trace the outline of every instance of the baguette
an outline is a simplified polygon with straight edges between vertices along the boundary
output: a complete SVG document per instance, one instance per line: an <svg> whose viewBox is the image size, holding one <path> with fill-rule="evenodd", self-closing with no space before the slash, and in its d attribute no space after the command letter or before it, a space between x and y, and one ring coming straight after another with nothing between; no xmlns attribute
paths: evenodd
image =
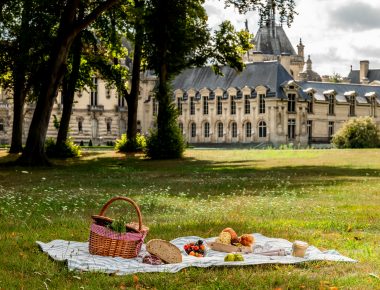
<svg viewBox="0 0 380 290"><path fill-rule="evenodd" d="M159 239L153 239L148 242L146 246L146 250L151 254L156 256L166 263L170 264L177 263L181 263L182 261L182 256L180 250L174 245L167 241Z"/></svg>

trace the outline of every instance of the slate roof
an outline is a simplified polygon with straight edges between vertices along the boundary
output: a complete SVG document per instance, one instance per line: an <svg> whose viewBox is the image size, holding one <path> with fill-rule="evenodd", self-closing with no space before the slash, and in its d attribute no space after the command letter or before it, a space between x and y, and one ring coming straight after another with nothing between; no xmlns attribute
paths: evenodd
<svg viewBox="0 0 380 290"><path fill-rule="evenodd" d="M380 80L380 69L370 69L367 77L369 80L369 82L372 82L376 80ZM348 78L350 78L352 83L359 84L360 84L360 70L351 70L348 76Z"/></svg>
<svg viewBox="0 0 380 290"><path fill-rule="evenodd" d="M260 28L254 38L253 42L255 46L255 50L263 53L264 54L276 55L280 55L284 53L292 55L296 55L296 53L283 28L283 27L279 26L275 26L275 36L271 36L270 27L266 26Z"/></svg>
<svg viewBox="0 0 380 290"><path fill-rule="evenodd" d="M210 67L191 68L185 70L175 78L172 84L174 90L180 89L186 91L190 89L194 89L198 91L203 88L207 88L211 90L218 88L225 90L232 87L239 89L241 89L246 86L255 89L256 87L261 85L270 88L266 96L271 97L287 98L286 97L280 85L293 79L292 77L278 61L270 61L268 62L258 62L246 64L246 67L241 73L227 66L223 66L221 70L224 76L216 75Z"/></svg>
<svg viewBox="0 0 380 290"><path fill-rule="evenodd" d="M377 101L380 105L380 86L375 86L355 84L330 83L315 82L297 82L304 90L311 88L315 90L314 98L318 101L327 101L324 95L327 91L331 91L333 90L337 92L336 98L337 102L342 103L348 102L347 101L345 94L349 92L351 93L354 91L356 94L356 99L358 103L363 104L367 104L368 102L367 96L371 95L372 92L376 94L377 98Z"/></svg>

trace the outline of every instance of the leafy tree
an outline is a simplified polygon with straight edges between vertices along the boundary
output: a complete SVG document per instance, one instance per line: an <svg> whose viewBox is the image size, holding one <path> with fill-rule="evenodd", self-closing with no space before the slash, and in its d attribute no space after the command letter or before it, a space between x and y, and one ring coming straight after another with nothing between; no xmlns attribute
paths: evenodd
<svg viewBox="0 0 380 290"><path fill-rule="evenodd" d="M147 153L149 157L157 159L177 158L182 156L184 148L182 138L177 125L176 114L172 102L169 83L172 78L186 67L204 65L209 59L215 69L219 73L218 66L222 64L227 64L241 71L244 67L240 55L250 48L249 39L247 32L237 33L229 22L222 23L219 30L212 36L207 26L207 14L202 6L204 0L151 0L147 6L146 29L146 44L145 55L149 68L155 71L158 76L158 87L155 95L159 105L157 121L157 129L151 133L151 137L147 143Z"/></svg>
<svg viewBox="0 0 380 290"><path fill-rule="evenodd" d="M337 83L343 82L342 81L342 76L338 73L333 73L329 78L330 82Z"/></svg>
<svg viewBox="0 0 380 290"><path fill-rule="evenodd" d="M376 124L374 120L370 117L361 117L352 119L345 123L341 129L333 136L332 143L338 148L375 148L380 146L380 134L379 129Z"/></svg>
<svg viewBox="0 0 380 290"><path fill-rule="evenodd" d="M38 92L38 98L30 128L25 148L21 156L16 162L21 165L45 165L49 163L44 152L44 144L48 127L50 116L58 89L61 83L65 72L67 59L71 46L79 33L91 24L105 11L109 10L119 2L118 0L92 1L69 0L64 3L63 8L61 12L58 25L52 41L52 45L50 50L48 59L43 73L44 77L39 79L41 82L41 86ZM78 15L81 8L85 11L83 19L79 19Z"/></svg>

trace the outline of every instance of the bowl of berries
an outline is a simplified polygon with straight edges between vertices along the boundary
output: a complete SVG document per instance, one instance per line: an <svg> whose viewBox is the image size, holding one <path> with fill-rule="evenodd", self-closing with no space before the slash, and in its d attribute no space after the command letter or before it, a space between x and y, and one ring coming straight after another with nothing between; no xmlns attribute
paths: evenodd
<svg viewBox="0 0 380 290"><path fill-rule="evenodd" d="M198 241L189 243L184 245L184 249L187 254L191 256L198 257L204 257L206 254L206 248L204 243L202 240L198 240Z"/></svg>

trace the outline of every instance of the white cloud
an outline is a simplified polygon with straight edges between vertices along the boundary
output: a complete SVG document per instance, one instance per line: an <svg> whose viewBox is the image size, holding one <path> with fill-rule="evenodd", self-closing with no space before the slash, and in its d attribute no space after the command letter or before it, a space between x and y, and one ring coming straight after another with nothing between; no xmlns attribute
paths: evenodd
<svg viewBox="0 0 380 290"><path fill-rule="evenodd" d="M357 0L353 1L341 0L298 0L296 10L299 14L295 16L295 20L291 28L285 28L288 36L295 48L301 37L305 46L305 55L310 54L313 62L313 69L322 75L327 74L338 73L344 76L348 74L352 64L354 69L359 69L359 61L363 59L368 59L372 68L380 68L380 15L380 1L366 0ZM211 0L206 0L206 9L209 15L209 25L214 28L221 22L228 19L238 28L244 28L244 22L246 18L249 20L249 30L255 34L258 29L258 17L253 11L247 15L239 15L236 9L231 8L225 9L223 1Z"/></svg>

